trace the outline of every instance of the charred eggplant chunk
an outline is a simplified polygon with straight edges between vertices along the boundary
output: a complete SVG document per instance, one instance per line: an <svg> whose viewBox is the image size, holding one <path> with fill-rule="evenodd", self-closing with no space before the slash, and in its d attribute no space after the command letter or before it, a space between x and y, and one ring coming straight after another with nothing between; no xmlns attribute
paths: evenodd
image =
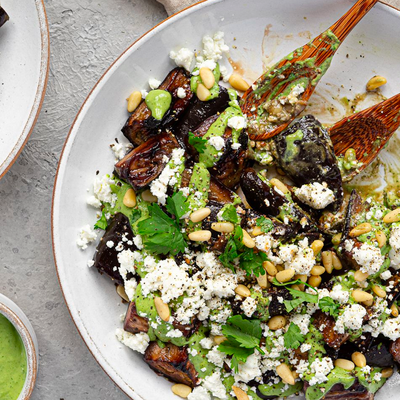
<svg viewBox="0 0 400 400"><path fill-rule="evenodd" d="M130 302L125 318L124 323L124 330L133 334L136 334L142 332L148 332L149 324L147 319L138 315L136 307L134 302Z"/></svg>
<svg viewBox="0 0 400 400"><path fill-rule="evenodd" d="M0 27L6 22L9 20L9 17L5 10L0 6Z"/></svg>
<svg viewBox="0 0 400 400"><path fill-rule="evenodd" d="M144 188L160 175L167 162L166 159L169 159L173 150L179 146L174 137L168 133L163 133L153 137L138 147L134 149L120 161L115 166L115 170L119 177L129 183L134 189L138 190Z"/></svg>
<svg viewBox="0 0 400 400"><path fill-rule="evenodd" d="M339 209L343 199L343 194L342 179L335 155L332 143L327 130L311 115L306 115L290 125L288 129L273 138L276 156L279 164L286 174L299 186L316 183L323 184L327 184L327 188L333 191L334 195L333 209Z"/></svg>
<svg viewBox="0 0 400 400"><path fill-rule="evenodd" d="M184 347L179 347L167 342L162 349L156 342L152 342L145 351L144 360L157 374L165 376L174 382L185 384L191 387L197 386L198 382L197 372L189 359L187 349Z"/></svg>
<svg viewBox="0 0 400 400"><path fill-rule="evenodd" d="M171 93L172 99L171 105L169 110L161 120L154 119L144 100L138 107L129 118L122 130L125 136L132 144L138 146L147 141L152 136L157 134L159 129L165 130L172 127L178 118L187 108L192 100L193 94L190 88L190 75L182 68L174 68L167 76L161 84L158 89L167 91ZM177 93L179 88L183 88L186 94L184 98L180 98Z"/></svg>
<svg viewBox="0 0 400 400"><path fill-rule="evenodd" d="M348 340L349 336L347 333L343 334L339 334L334 330L335 324L335 320L330 316L318 311L315 315L313 323L315 327L319 329L322 327L322 333L326 344L331 347L337 349L344 343Z"/></svg>
<svg viewBox="0 0 400 400"><path fill-rule="evenodd" d="M117 246L109 247L106 244L109 240L116 244L121 244L124 248L120 251L129 249L133 251L137 249L133 244L128 246L127 242L132 243L134 236L128 219L123 213L118 213L113 217L112 221L107 228L97 247L94 257L94 266L101 274L105 273L118 284L123 284L124 281L118 270L119 263L118 258L118 251L114 248ZM127 240L123 242L122 237L125 237Z"/></svg>
<svg viewBox="0 0 400 400"><path fill-rule="evenodd" d="M356 381L349 389L345 389L343 385L339 383L334 385L329 392L324 395L323 400L374 400L374 394L370 392L356 380ZM310 387L306 381L304 386L305 392Z"/></svg>

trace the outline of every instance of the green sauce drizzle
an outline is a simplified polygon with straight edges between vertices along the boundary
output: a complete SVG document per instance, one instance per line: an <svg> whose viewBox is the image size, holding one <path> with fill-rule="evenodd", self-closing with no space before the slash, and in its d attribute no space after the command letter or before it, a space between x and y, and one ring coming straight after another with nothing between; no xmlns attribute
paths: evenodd
<svg viewBox="0 0 400 400"><path fill-rule="evenodd" d="M167 91L163 90L152 90L147 94L145 101L152 114L155 119L160 120L164 117L165 114L168 110L171 104L172 98L171 94Z"/></svg>

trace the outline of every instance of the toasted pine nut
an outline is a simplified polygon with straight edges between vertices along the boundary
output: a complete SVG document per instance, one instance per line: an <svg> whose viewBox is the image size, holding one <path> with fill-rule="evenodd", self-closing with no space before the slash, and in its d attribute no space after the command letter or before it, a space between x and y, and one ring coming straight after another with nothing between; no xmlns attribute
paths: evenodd
<svg viewBox="0 0 400 400"><path fill-rule="evenodd" d="M249 400L247 393L240 388L235 386L232 386L232 390L233 390L235 394L237 399L240 400Z"/></svg>
<svg viewBox="0 0 400 400"><path fill-rule="evenodd" d="M290 191L289 190L285 184L278 179L276 178L272 178L270 181L271 185L273 185L273 186L284 194L286 194Z"/></svg>
<svg viewBox="0 0 400 400"><path fill-rule="evenodd" d="M318 276L323 274L324 272L325 274L325 268L319 265L315 265L311 270L311 272L310 270L311 275Z"/></svg>
<svg viewBox="0 0 400 400"><path fill-rule="evenodd" d="M278 272L277 268L275 266L272 262L268 261L264 261L263 263L263 267L267 272L270 276L275 276Z"/></svg>
<svg viewBox="0 0 400 400"><path fill-rule="evenodd" d="M123 203L126 207L131 208L135 207L137 203L136 199L136 195L135 191L131 188L127 190L123 198Z"/></svg>
<svg viewBox="0 0 400 400"><path fill-rule="evenodd" d="M274 330L282 329L286 324L286 318L283 316L278 315L273 317L268 321L268 325L269 329Z"/></svg>
<svg viewBox="0 0 400 400"><path fill-rule="evenodd" d="M332 251L332 264L334 269L337 270L341 270L343 268L342 264L340 260L334 251L333 253Z"/></svg>
<svg viewBox="0 0 400 400"><path fill-rule="evenodd" d="M230 222L216 222L211 224L211 229L217 232L224 233L228 233L233 232L234 228L234 225Z"/></svg>
<svg viewBox="0 0 400 400"><path fill-rule="evenodd" d="M192 241L203 241L201 242L209 241L211 237L211 231L207 230L197 230L199 231L195 231L188 234L188 238Z"/></svg>
<svg viewBox="0 0 400 400"><path fill-rule="evenodd" d="M135 91L128 97L127 102L127 108L128 112L132 113L138 107L142 100L142 95L140 91Z"/></svg>
<svg viewBox="0 0 400 400"><path fill-rule="evenodd" d="M350 371L354 370L355 366L353 362L349 360L343 359L338 359L334 361L334 365L337 367Z"/></svg>
<svg viewBox="0 0 400 400"><path fill-rule="evenodd" d="M375 90L381 86L387 83L387 79L382 76L374 76L368 81L366 87L367 91L371 91Z"/></svg>
<svg viewBox="0 0 400 400"><path fill-rule="evenodd" d="M194 223L200 222L201 221L208 217L211 213L211 209L206 207L197 210L190 214L190 220Z"/></svg>
<svg viewBox="0 0 400 400"><path fill-rule="evenodd" d="M367 365L366 358L361 352L354 352L351 357L354 364L358 367L362 368L366 366Z"/></svg>
<svg viewBox="0 0 400 400"><path fill-rule="evenodd" d="M207 100L211 95L210 91L202 84L200 83L197 88L197 89L196 93L199 100L202 101L207 101Z"/></svg>
<svg viewBox="0 0 400 400"><path fill-rule="evenodd" d="M368 273L365 273L360 270L356 270L358 271L355 271L354 276L355 281L360 282L361 282L367 279L369 275Z"/></svg>
<svg viewBox="0 0 400 400"><path fill-rule="evenodd" d="M299 290L302 291L306 290L305 289L305 284L299 284L301 285L297 285L299 286Z"/></svg>
<svg viewBox="0 0 400 400"><path fill-rule="evenodd" d="M207 89L211 89L214 86L215 82L215 78L213 73L210 69L206 67L202 67L199 71L199 74L204 85Z"/></svg>
<svg viewBox="0 0 400 400"><path fill-rule="evenodd" d="M294 385L295 384L295 380L291 370L289 366L287 364L283 363L280 364L280 365L276 367L276 371L278 375L279 376L280 376L283 381L290 385Z"/></svg>
<svg viewBox="0 0 400 400"><path fill-rule="evenodd" d="M254 248L256 244L254 240L250 237L249 233L245 230L243 230L243 243L246 247L250 248Z"/></svg>
<svg viewBox="0 0 400 400"><path fill-rule="evenodd" d="M301 274L303 275L295 275L294 279L295 277L295 279L299 279L303 282L305 282L303 283L307 282L308 276L305 274Z"/></svg>
<svg viewBox="0 0 400 400"><path fill-rule="evenodd" d="M384 289L377 285L374 285L372 288L373 292L379 297L384 298L386 298L386 291Z"/></svg>
<svg viewBox="0 0 400 400"><path fill-rule="evenodd" d="M236 73L234 73L230 76L229 80L229 84L235 89L244 92L248 90L250 86L241 76Z"/></svg>
<svg viewBox="0 0 400 400"><path fill-rule="evenodd" d="M257 278L256 277L258 285L263 289L266 289L269 285L267 273L266 273L263 275L260 274Z"/></svg>
<svg viewBox="0 0 400 400"><path fill-rule="evenodd" d="M292 289L296 290L301 291L301 289L299 285L295 284L296 285L292 285L291 288Z"/></svg>
<svg viewBox="0 0 400 400"><path fill-rule="evenodd" d="M319 284L320 286L322 280L321 276L312 276L308 279L308 283L312 286L315 287L319 287Z"/></svg>
<svg viewBox="0 0 400 400"><path fill-rule="evenodd" d="M377 231L375 235L376 239L378 243L379 248L380 248L384 247L387 241L387 238L384 232L382 231Z"/></svg>
<svg viewBox="0 0 400 400"><path fill-rule="evenodd" d="M155 298L154 296L154 301L157 312L161 319L165 321L169 321L170 317L170 309L169 307L166 303L165 304L161 298L156 296Z"/></svg>
<svg viewBox="0 0 400 400"><path fill-rule="evenodd" d="M398 208L396 209L391 211L383 217L383 222L386 223L392 223L400 221L400 208Z"/></svg>
<svg viewBox="0 0 400 400"><path fill-rule="evenodd" d="M117 292L120 297L124 300L128 302L130 302L130 301L126 293L123 285L118 285L116 289Z"/></svg>
<svg viewBox="0 0 400 400"><path fill-rule="evenodd" d="M183 398L187 398L192 391L192 389L191 387L184 384L174 384L171 389L174 394L178 396Z"/></svg>
<svg viewBox="0 0 400 400"><path fill-rule="evenodd" d="M332 251L325 251L323 252L322 253L322 261L323 265L325 268L326 272L331 273L332 273L333 267Z"/></svg>
<svg viewBox="0 0 400 400"><path fill-rule="evenodd" d="M399 311L397 305L395 304L394 303L391 307L391 315L395 317L397 317L399 315Z"/></svg>
<svg viewBox="0 0 400 400"><path fill-rule="evenodd" d="M226 337L222 335L217 335L219 336L214 336L214 338L213 339L215 344L218 345L227 340L227 338Z"/></svg>
<svg viewBox="0 0 400 400"><path fill-rule="evenodd" d="M323 247L324 246L324 242L320 240L314 240L310 246L311 247L313 251L315 256L317 256L319 254Z"/></svg>
<svg viewBox="0 0 400 400"><path fill-rule="evenodd" d="M351 230L349 234L350 237L357 237L363 234L370 232L372 229L372 225L369 223L363 223L361 224L360 224Z"/></svg>
<svg viewBox="0 0 400 400"><path fill-rule="evenodd" d="M235 289L235 293L243 297L249 297L251 294L250 290L244 285L243 284L239 284Z"/></svg>
<svg viewBox="0 0 400 400"><path fill-rule="evenodd" d="M262 229L261 231L261 227L257 226L253 229L252 233L252 237L253 236L255 237L260 235L263 234Z"/></svg>
<svg viewBox="0 0 400 400"><path fill-rule="evenodd" d="M384 368L381 372L383 378L388 378L392 376L393 372L393 368L389 368L391 367L387 368Z"/></svg>
<svg viewBox="0 0 400 400"><path fill-rule="evenodd" d="M141 193L141 196L144 201L151 202L157 202L157 197L152 194L150 190L146 190Z"/></svg>
<svg viewBox="0 0 400 400"><path fill-rule="evenodd" d="M277 273L276 275L276 279L281 283L290 281L294 276L295 272L293 269L289 268L289 269L284 270Z"/></svg>
<svg viewBox="0 0 400 400"><path fill-rule="evenodd" d="M366 301L365 302L364 300L363 305L367 307L371 307L373 305L374 301L375 300L371 299Z"/></svg>
<svg viewBox="0 0 400 400"><path fill-rule="evenodd" d="M373 300L373 295L364 291L360 289L354 289L351 294L355 301L359 303L368 301Z"/></svg>
<svg viewBox="0 0 400 400"><path fill-rule="evenodd" d="M339 234L335 234L332 238L332 244L335 245L339 245L341 241L342 235L342 233L337 233Z"/></svg>

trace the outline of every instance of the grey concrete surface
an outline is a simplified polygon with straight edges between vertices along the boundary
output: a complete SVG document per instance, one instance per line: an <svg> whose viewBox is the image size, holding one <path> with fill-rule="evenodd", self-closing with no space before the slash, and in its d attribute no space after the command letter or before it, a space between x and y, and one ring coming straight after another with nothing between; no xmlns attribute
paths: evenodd
<svg viewBox="0 0 400 400"><path fill-rule="evenodd" d="M14 300L30 318L38 337L40 349L40 363L38 380L32 400L78 400L127 399L99 367L81 339L70 317L59 287L52 254L50 217L52 192L56 168L63 144L74 118L82 103L96 82L111 63L126 47L146 31L166 17L163 7L153 0L45 0L49 23L51 46L51 57L49 81L47 92L39 120L27 144L19 158L0 183L0 292Z"/></svg>

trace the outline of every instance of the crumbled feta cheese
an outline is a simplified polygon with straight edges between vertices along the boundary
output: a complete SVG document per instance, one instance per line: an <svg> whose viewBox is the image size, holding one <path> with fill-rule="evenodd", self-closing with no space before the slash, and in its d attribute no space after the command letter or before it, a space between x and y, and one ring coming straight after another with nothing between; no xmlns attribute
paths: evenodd
<svg viewBox="0 0 400 400"><path fill-rule="evenodd" d="M135 245L139 250L143 249L143 245L142 238L140 235L136 235L133 240L133 242Z"/></svg>
<svg viewBox="0 0 400 400"><path fill-rule="evenodd" d="M392 277L392 275L390 271L388 270L380 274L381 279L383 280L387 280Z"/></svg>
<svg viewBox="0 0 400 400"><path fill-rule="evenodd" d="M135 274L135 262L141 260L141 254L137 252L132 252L132 251L128 249L122 251L118 253L117 257L120 265L119 270L120 275L125 279L128 273Z"/></svg>
<svg viewBox="0 0 400 400"><path fill-rule="evenodd" d="M314 183L303 185L299 188L295 189L295 194L300 201L308 205L313 208L318 210L326 208L330 204L334 202L335 200L334 192L327 186L326 181L321 184L318 182L314 182Z"/></svg>
<svg viewBox="0 0 400 400"><path fill-rule="evenodd" d="M193 389L193 391L188 395L187 399L190 400L211 400L211 397L208 392L205 388L201 386L198 386Z"/></svg>
<svg viewBox="0 0 400 400"><path fill-rule="evenodd" d="M342 304L347 303L350 295L348 291L343 290L341 285L340 284L336 284L332 289L330 293L330 296L333 300L337 301Z"/></svg>
<svg viewBox="0 0 400 400"><path fill-rule="evenodd" d="M137 334L132 334L121 329L116 329L116 335L117 339L122 343L133 350L138 352L144 354L147 347L148 347L150 340L149 336L145 333L142 332Z"/></svg>
<svg viewBox="0 0 400 400"><path fill-rule="evenodd" d="M382 331L383 335L384 335L394 341L400 337L400 316L397 316L399 317L387 319L383 325Z"/></svg>
<svg viewBox="0 0 400 400"><path fill-rule="evenodd" d="M345 331L345 327L352 330L356 330L360 329L363 323L363 319L366 314L366 309L362 305L358 304L353 304L346 307L342 315L339 316L336 322L335 329L338 333L343 334Z"/></svg>
<svg viewBox="0 0 400 400"><path fill-rule="evenodd" d="M391 262L391 267L395 268L396 270L400 268L400 225L393 226L390 234L389 243L391 247L391 249L389 253L389 257Z"/></svg>
<svg viewBox="0 0 400 400"><path fill-rule="evenodd" d="M239 143L232 143L231 147L233 151L234 150L238 150L241 146L241 144Z"/></svg>
<svg viewBox="0 0 400 400"><path fill-rule="evenodd" d="M177 95L179 99L180 98L182 99L186 97L186 92L184 88L183 87L179 87L177 91Z"/></svg>
<svg viewBox="0 0 400 400"><path fill-rule="evenodd" d="M258 353L254 353L249 356L244 364L239 364L239 370L237 374L235 374L235 381L241 381L246 383L261 375L260 364L260 356Z"/></svg>
<svg viewBox="0 0 400 400"><path fill-rule="evenodd" d="M294 269L297 274L309 274L309 273L316 263L316 262L313 250L308 246L308 239L306 238L300 241L299 241L297 245L293 244L281 246L278 254L280 259L284 262L286 269L290 268Z"/></svg>
<svg viewBox="0 0 400 400"><path fill-rule="evenodd" d="M109 177L109 175L105 175L101 177L96 177L93 183L93 190L95 198L103 202L109 203L113 208L117 199L116 194L112 192L110 185L115 183L114 180Z"/></svg>
<svg viewBox="0 0 400 400"><path fill-rule="evenodd" d="M240 130L246 128L247 124L246 120L244 117L240 116L233 116L235 117L231 117L228 121L228 127L229 127L236 130Z"/></svg>
<svg viewBox="0 0 400 400"><path fill-rule="evenodd" d="M110 147L114 154L116 161L119 161L124 158L127 153L128 150L132 149L132 145L130 144L118 143L114 143L110 145Z"/></svg>
<svg viewBox="0 0 400 400"><path fill-rule="evenodd" d="M148 82L151 89L157 89L160 85L161 83L162 82L154 78L150 78Z"/></svg>
<svg viewBox="0 0 400 400"><path fill-rule="evenodd" d="M220 66L220 71L222 78L224 82L228 82L231 75L231 73L229 73L227 68L224 66Z"/></svg>
<svg viewBox="0 0 400 400"><path fill-rule="evenodd" d="M207 376L202 382L202 386L207 389L212 393L212 395L221 400L227 399L227 396L226 389L221 379L221 374L219 370L215 371L211 376Z"/></svg>
<svg viewBox="0 0 400 400"><path fill-rule="evenodd" d="M354 247L352 251L353 257L359 266L361 271L370 275L378 272L383 263L385 259L382 255L380 249L371 245L367 243L363 243L360 248Z"/></svg>
<svg viewBox="0 0 400 400"><path fill-rule="evenodd" d="M377 382L380 382L382 377L382 373L378 372L377 371L374 375L373 379Z"/></svg>
<svg viewBox="0 0 400 400"><path fill-rule="evenodd" d="M106 242L106 246L109 248L113 248L114 246L114 242L110 240Z"/></svg>
<svg viewBox="0 0 400 400"><path fill-rule="evenodd" d="M309 382L310 386L314 386L315 384L322 383L326 382L328 380L327 376L334 367L333 364L332 359L329 357L325 357L321 359L322 360L317 359L311 364L310 368L312 373L316 374L315 375Z"/></svg>
<svg viewBox="0 0 400 400"><path fill-rule="evenodd" d="M143 99L145 99L147 97L148 93L149 92L143 89L139 92L141 92L142 98Z"/></svg>
<svg viewBox="0 0 400 400"><path fill-rule="evenodd" d="M213 136L208 139L208 143L212 146L218 151L222 150L224 148L225 144L223 137L219 136Z"/></svg>
<svg viewBox="0 0 400 400"><path fill-rule="evenodd" d="M253 315L257 308L257 301L251 297L247 297L243 302L241 305L241 308L246 316L249 317L250 317Z"/></svg>
<svg viewBox="0 0 400 400"><path fill-rule="evenodd" d="M212 60L217 62L222 58L223 54L229 53L229 47L225 44L224 39L224 33L219 31L215 33L212 37L208 35L204 36L202 41L203 45L203 49L202 56L207 60Z"/></svg>
<svg viewBox="0 0 400 400"><path fill-rule="evenodd" d="M200 71L201 68L206 68L211 70L212 72L216 67L217 65L215 61L206 59L206 60L201 56L197 58L196 69L197 67ZM198 72L197 70L196 72Z"/></svg>
<svg viewBox="0 0 400 400"><path fill-rule="evenodd" d="M214 341L210 338L209 337L205 337L199 342L202 348L210 350L213 346L214 345Z"/></svg>
<svg viewBox="0 0 400 400"><path fill-rule="evenodd" d="M218 346L214 346L207 354L206 357L209 362L217 366L222 368L225 360L226 359L226 355L218 350Z"/></svg>
<svg viewBox="0 0 400 400"><path fill-rule="evenodd" d="M175 61L176 65L185 68L186 70L190 72L191 71L191 67L194 59L194 52L190 50L187 48L182 48L177 51L170 51L170 58Z"/></svg>
<svg viewBox="0 0 400 400"><path fill-rule="evenodd" d="M101 201L94 196L92 195L87 198L87 204L95 208L100 208L101 206Z"/></svg>
<svg viewBox="0 0 400 400"><path fill-rule="evenodd" d="M183 335L183 334L180 330L176 329L173 329L166 333L167 338L168 337L171 338L175 338L182 337ZM193 356L197 355L197 353L197 351L194 348L192 352L191 355ZM193 354L193 351L195 351L196 353L196 354Z"/></svg>
<svg viewBox="0 0 400 400"><path fill-rule="evenodd" d="M94 261L95 260L91 259L87 261L87 265L90 269L94 264Z"/></svg>
<svg viewBox="0 0 400 400"><path fill-rule="evenodd" d="M299 95L303 93L305 89L304 88L302 85L299 84L292 87L288 96L287 97L289 103L293 105L297 103L299 99Z"/></svg>
<svg viewBox="0 0 400 400"><path fill-rule="evenodd" d="M97 236L97 233L89 226L91 225L85 225L80 229L78 238L76 242L78 246L79 247L83 250L84 250L88 247L88 243L89 244L96 240Z"/></svg>
<svg viewBox="0 0 400 400"><path fill-rule="evenodd" d="M304 353L310 350L312 346L310 345L312 344L304 343L300 346L300 350L303 354Z"/></svg>
<svg viewBox="0 0 400 400"><path fill-rule="evenodd" d="M311 315L307 314L296 314L292 316L291 315L290 321L292 322L300 328L301 334L305 335L308 333L309 329Z"/></svg>

